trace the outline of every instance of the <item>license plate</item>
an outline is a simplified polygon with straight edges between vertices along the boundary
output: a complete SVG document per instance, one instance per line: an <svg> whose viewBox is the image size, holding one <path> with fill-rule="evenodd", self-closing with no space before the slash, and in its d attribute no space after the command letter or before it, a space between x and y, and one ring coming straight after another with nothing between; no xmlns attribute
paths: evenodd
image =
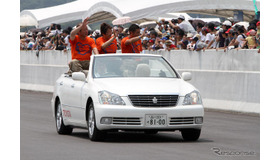
<svg viewBox="0 0 280 160"><path fill-rule="evenodd" d="M161 126L166 126L167 124L167 115L146 115L145 118L145 125L148 126L156 127Z"/></svg>

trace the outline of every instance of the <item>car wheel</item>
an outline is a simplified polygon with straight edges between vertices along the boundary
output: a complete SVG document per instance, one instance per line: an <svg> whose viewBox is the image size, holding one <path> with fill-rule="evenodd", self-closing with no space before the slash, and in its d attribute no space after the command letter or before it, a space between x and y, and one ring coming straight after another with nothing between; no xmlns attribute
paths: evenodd
<svg viewBox="0 0 280 160"><path fill-rule="evenodd" d="M88 114L88 123L87 121L88 127L88 131L89 139L92 141L100 141L105 139L106 133L106 132L98 130L96 126L95 114L93 104L92 102L89 107Z"/></svg>
<svg viewBox="0 0 280 160"><path fill-rule="evenodd" d="M201 129L183 129L185 130L181 130L181 134L185 142L186 141L194 141L198 140L199 136L200 138Z"/></svg>
<svg viewBox="0 0 280 160"><path fill-rule="evenodd" d="M56 111L55 117L56 123L56 127L58 134L71 134L73 130L73 128L65 126L63 121L63 117L62 112L61 105L60 101L57 102Z"/></svg>

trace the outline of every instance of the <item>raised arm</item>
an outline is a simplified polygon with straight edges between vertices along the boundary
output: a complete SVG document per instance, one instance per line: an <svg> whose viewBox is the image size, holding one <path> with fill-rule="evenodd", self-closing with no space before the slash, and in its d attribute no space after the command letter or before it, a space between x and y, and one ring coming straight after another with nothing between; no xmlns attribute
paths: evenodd
<svg viewBox="0 0 280 160"><path fill-rule="evenodd" d="M127 40L125 43L125 45L129 45L130 44L138 41L142 39L140 38L143 38L145 35L145 31L146 33L147 28L145 28L142 35L135 37L132 38Z"/></svg>
<svg viewBox="0 0 280 160"><path fill-rule="evenodd" d="M114 29L114 33L112 37L107 41L104 43L103 44L101 47L103 49L107 48L114 40L117 36L118 38L118 34L120 34L117 32L119 31Z"/></svg>
<svg viewBox="0 0 280 160"><path fill-rule="evenodd" d="M70 40L73 41L74 41L76 34L84 27L88 24L88 21L89 17L87 17L82 23L82 25L80 25L73 30L71 31L70 36Z"/></svg>

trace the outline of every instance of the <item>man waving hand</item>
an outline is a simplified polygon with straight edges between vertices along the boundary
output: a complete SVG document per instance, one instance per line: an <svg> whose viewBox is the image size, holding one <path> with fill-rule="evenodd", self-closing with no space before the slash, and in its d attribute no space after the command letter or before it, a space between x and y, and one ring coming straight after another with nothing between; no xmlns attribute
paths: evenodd
<svg viewBox="0 0 280 160"><path fill-rule="evenodd" d="M95 42L92 38L88 37L88 31L87 27L88 21L89 18L87 17L83 22L78 24L75 29L71 31L70 36L71 51L72 59L69 64L69 69L68 73L76 72L80 72L80 71L85 73L84 70L88 70L89 69L89 65L90 57L92 54L93 51L95 55L96 54L99 54L95 44Z"/></svg>

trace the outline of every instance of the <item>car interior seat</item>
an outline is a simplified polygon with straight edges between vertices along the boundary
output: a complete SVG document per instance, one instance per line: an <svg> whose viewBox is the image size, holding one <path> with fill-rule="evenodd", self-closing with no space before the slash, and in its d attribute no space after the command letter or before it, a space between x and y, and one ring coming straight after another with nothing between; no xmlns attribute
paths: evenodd
<svg viewBox="0 0 280 160"><path fill-rule="evenodd" d="M144 64L138 64L136 68L136 72L135 73L136 77L149 77L151 72L151 70L149 66L150 65Z"/></svg>

